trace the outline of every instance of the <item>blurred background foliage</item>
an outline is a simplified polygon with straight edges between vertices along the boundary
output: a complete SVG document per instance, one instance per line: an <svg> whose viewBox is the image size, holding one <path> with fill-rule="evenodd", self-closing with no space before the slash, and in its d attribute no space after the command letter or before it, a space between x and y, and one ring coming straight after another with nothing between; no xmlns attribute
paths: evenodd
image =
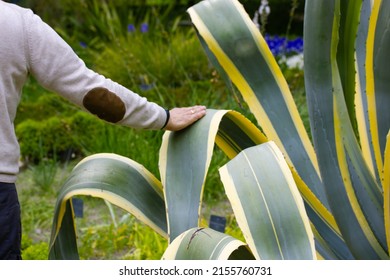
<svg viewBox="0 0 390 280"><path fill-rule="evenodd" d="M185 12L191 6L201 1L199 0L116 0L112 1L102 0L14 0L9 2L13 2L25 7L31 8L53 27L65 27L71 30L76 26L79 27L83 25L87 29L91 27L85 26L86 14L92 12L97 7L107 3L116 10L124 26L128 25L127 18L134 17L137 22L141 22L150 16L150 10L153 9L157 11L159 15L159 20L162 20L164 24L173 21L179 17L184 19L188 22L188 17ZM269 4L271 8L271 13L268 18L268 33L273 34L284 34L289 21L290 22L291 0L269 0ZM303 35L303 22L304 0L298 0L296 10L292 18L291 33L297 35ZM240 0L251 17L255 12L260 6L261 0Z"/></svg>

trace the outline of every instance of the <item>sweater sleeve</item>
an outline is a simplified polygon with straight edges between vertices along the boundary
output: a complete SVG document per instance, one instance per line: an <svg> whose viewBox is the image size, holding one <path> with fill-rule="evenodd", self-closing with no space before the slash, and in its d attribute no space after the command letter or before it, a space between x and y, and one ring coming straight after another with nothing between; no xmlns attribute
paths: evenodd
<svg viewBox="0 0 390 280"><path fill-rule="evenodd" d="M97 73L86 67L85 63L80 59L72 49L57 33L37 16L31 12L25 18L25 28L27 44L27 60L30 73L33 75L42 86L61 95L81 108L93 114L106 121L123 125L135 128L154 129L161 129L164 125L167 119L166 111L160 106L135 93L119 84Z"/></svg>

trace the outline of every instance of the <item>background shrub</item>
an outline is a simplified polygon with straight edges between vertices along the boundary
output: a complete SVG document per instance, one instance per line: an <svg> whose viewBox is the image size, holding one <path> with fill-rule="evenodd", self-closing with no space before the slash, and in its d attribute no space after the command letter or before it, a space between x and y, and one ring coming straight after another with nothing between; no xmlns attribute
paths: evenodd
<svg viewBox="0 0 390 280"><path fill-rule="evenodd" d="M68 137L71 133L68 119L56 117L51 117L44 121L27 120L18 125L16 129L16 132L19 138L21 154L24 159L31 162L38 162L44 158L53 158L53 157L66 155L71 148L76 146L72 137Z"/></svg>

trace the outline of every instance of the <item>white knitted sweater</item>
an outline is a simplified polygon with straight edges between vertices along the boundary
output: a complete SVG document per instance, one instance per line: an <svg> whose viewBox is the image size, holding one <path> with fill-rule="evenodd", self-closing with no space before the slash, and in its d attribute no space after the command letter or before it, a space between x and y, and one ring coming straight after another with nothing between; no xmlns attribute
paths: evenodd
<svg viewBox="0 0 390 280"><path fill-rule="evenodd" d="M120 85L88 69L83 61L78 57L67 43L51 28L29 9L25 9L13 4L0 1L0 182L6 182L11 183L16 181L20 151L14 128L14 121L21 95L23 86L30 74L45 88L61 95L81 108L107 121L135 128L156 129L162 128L167 118L165 110L157 104L148 101L144 98Z"/></svg>

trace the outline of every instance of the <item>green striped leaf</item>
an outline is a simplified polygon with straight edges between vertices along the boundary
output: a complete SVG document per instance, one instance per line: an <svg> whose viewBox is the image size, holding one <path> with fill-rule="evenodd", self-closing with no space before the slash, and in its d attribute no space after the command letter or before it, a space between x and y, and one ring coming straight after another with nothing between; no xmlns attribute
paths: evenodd
<svg viewBox="0 0 390 280"><path fill-rule="evenodd" d="M314 238L302 199L289 168L281 152L273 142L270 142L246 149L220 169L221 178L224 184L226 193L233 208L235 216L249 246L257 259L315 259L315 253Z"/></svg>
<svg viewBox="0 0 390 280"><path fill-rule="evenodd" d="M261 34L238 1L232 0L220 1L203 1L187 10L195 26L210 50L217 59L219 64L229 76L233 83L237 86L266 135L269 139L275 141L286 157L291 166L296 168L301 177L325 206L328 206L327 201L320 177L315 153L297 109L287 83L278 65Z"/></svg>
<svg viewBox="0 0 390 280"><path fill-rule="evenodd" d="M371 15L372 9L371 1L364 1L361 8L360 19L355 45L356 53L356 93L355 97L356 119L359 135L362 152L367 164L376 180L379 181L380 175L379 177L378 167L375 160L372 136L370 132L370 127L368 103L366 92L367 85L366 81L367 77L366 72L367 36L368 38L369 20Z"/></svg>
<svg viewBox="0 0 390 280"><path fill-rule="evenodd" d="M221 66L224 71L237 86L268 139L274 141L284 154L307 206L307 212L312 222L320 235L317 242L318 249L325 255L335 255L340 258L353 258L340 233L338 227L330 211L327 199L319 173L316 156L302 123L283 75L265 41L248 16L239 2L234 0L216 0L214 1L203 1L190 8L188 11L194 24L207 47L208 51L213 53L212 62L218 61L217 70ZM327 247L319 241L323 238L328 243L334 252L325 252Z"/></svg>
<svg viewBox="0 0 390 280"><path fill-rule="evenodd" d="M76 234L73 216L73 211L71 203L71 197L78 195L85 195L92 196L104 199L116 206L120 207L132 214L138 219L148 225L161 235L166 237L167 228L164 202L161 183L148 171L141 165L127 158L113 154L97 154L86 158L79 163L72 171L70 176L61 189L56 203L50 242L50 246L49 259L79 259L76 241Z"/></svg>
<svg viewBox="0 0 390 280"><path fill-rule="evenodd" d="M160 152L160 169L162 181L165 189L164 193L167 207L168 232L171 240L190 228L198 227L201 207L203 189L205 184L204 180L208 168L207 164L211 159L215 142L228 157L233 158L240 152L245 149L268 141L259 129L241 114L234 111L216 110L208 109L207 115L189 129L179 132L166 132L163 141ZM300 178L295 169L290 167L294 179L307 205L307 211L313 218L317 227L321 229L321 234L316 241L317 250L324 256L334 256L334 254L325 243L321 242L322 236L326 236L326 240L331 240L333 245L337 245L341 248L345 245L340 237L333 217L313 194ZM197 167L204 173L194 172ZM199 176L204 179L199 180Z"/></svg>
<svg viewBox="0 0 390 280"><path fill-rule="evenodd" d="M171 241L188 229L198 227L199 223L202 198L205 181L212 155L215 143L217 143L228 156L233 157L239 151L245 148L267 141L261 131L242 115L234 111L220 110L208 110L206 116L201 119L189 128L176 132L166 132L163 137L163 141L160 150L160 157L159 162L161 178L164 189L164 193L167 210L167 215L169 239Z"/></svg>
<svg viewBox="0 0 390 280"><path fill-rule="evenodd" d="M304 36L305 40L304 54L305 58L305 81L313 138L317 153L322 178L327 190L329 202L337 222L345 240L356 258L368 259L387 258L383 220L383 197L378 185L361 154L360 147L354 133L344 97L342 85L336 59L340 11L340 1L311 1L306 3Z"/></svg>
<svg viewBox="0 0 390 280"><path fill-rule="evenodd" d="M355 97L356 84L355 63L355 43L359 20L360 20L360 12L362 4L362 0L356 0L352 1L340 1L340 14L339 41L337 53L337 61L338 65L343 88L343 91L349 115L349 116L356 131L355 122L356 124L355 103L354 104Z"/></svg>
<svg viewBox="0 0 390 280"><path fill-rule="evenodd" d="M383 171L384 152L386 144L386 138L390 125L390 74L388 70L388 61L390 61L390 33L389 29L390 15L390 5L389 1L377 0L374 3L369 29L367 44L366 69L369 83L367 85L367 97L369 109L370 130L371 131L375 157L379 172Z"/></svg>
<svg viewBox="0 0 390 280"><path fill-rule="evenodd" d="M385 225L387 242L388 252L390 256L390 129L388 135L387 133L387 138L385 151L384 156L385 161L384 162L384 168L382 174L382 183L384 195L384 213Z"/></svg>
<svg viewBox="0 0 390 280"><path fill-rule="evenodd" d="M164 253L162 260L253 260L254 258L250 251L245 243L232 237L209 228L194 228L188 230L181 234L173 240Z"/></svg>

